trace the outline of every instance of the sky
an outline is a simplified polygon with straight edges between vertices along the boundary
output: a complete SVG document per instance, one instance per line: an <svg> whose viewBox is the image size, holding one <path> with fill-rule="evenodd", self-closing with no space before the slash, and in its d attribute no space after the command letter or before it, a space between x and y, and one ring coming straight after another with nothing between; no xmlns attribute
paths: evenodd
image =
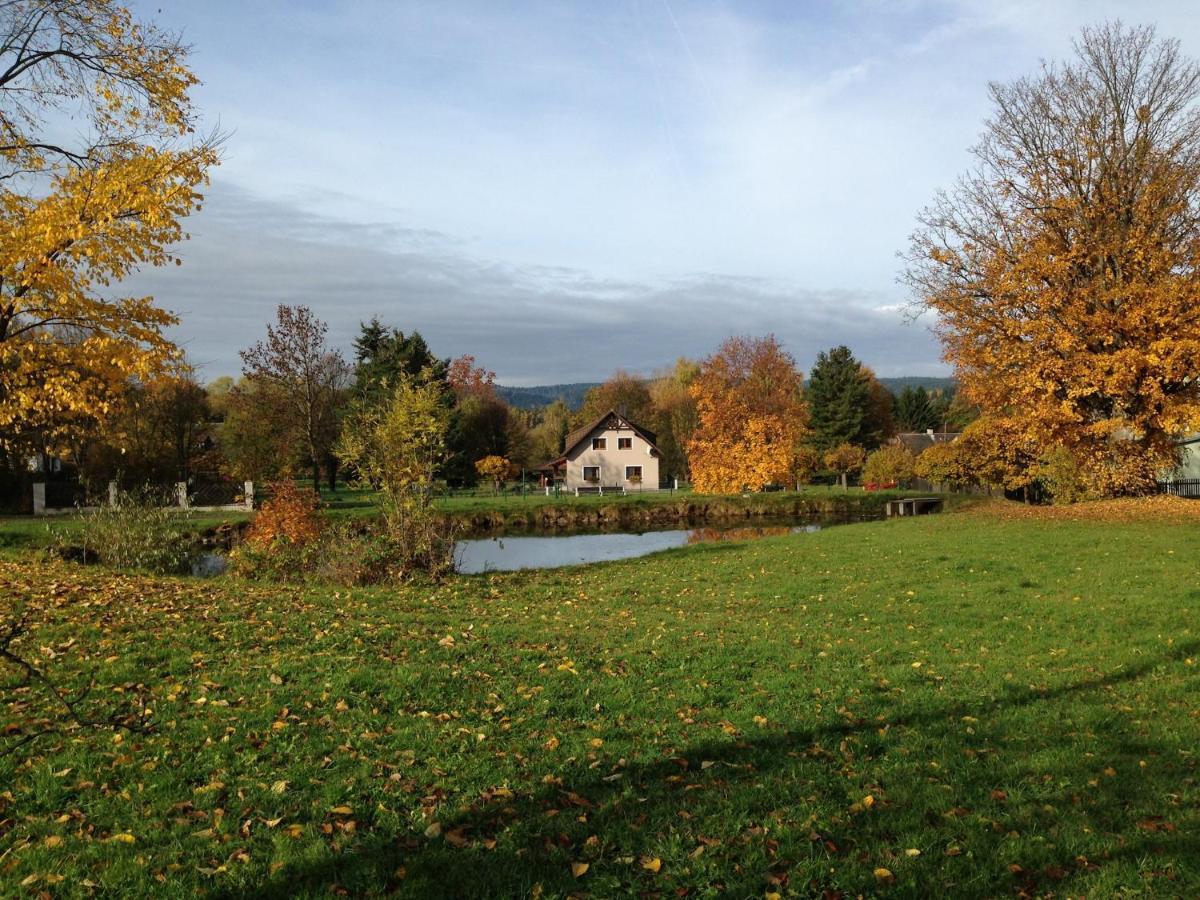
<svg viewBox="0 0 1200 900"><path fill-rule="evenodd" d="M182 318L173 332L204 379L240 372L239 351L262 337L278 303L305 304L329 324L330 342L348 353L360 323L376 315L389 326L421 332L439 357L471 354L503 384L526 385L601 380L619 368L650 375L680 356L704 357L730 334L775 334L807 370L820 350L844 343L881 376L947 374L928 314L914 318L913 298L897 280L916 214L965 169L989 111L987 85L1037 71L1041 59L1064 59L1081 27L1110 19L1153 24L1200 56L1200 25L1189 2L1090 0L861 0L857 2L690 2L667 0L555 2L155 0L133 5L136 12L186 36L200 84L193 95L206 124L229 134L203 210L189 218L181 266L142 271L123 290L152 295Z"/></svg>

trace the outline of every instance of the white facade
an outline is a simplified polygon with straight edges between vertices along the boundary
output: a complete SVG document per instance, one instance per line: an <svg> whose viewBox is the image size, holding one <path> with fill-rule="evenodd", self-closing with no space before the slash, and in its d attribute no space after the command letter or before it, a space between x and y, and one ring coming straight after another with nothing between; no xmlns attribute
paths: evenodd
<svg viewBox="0 0 1200 900"><path fill-rule="evenodd" d="M622 488L628 491L659 489L659 454L655 446L627 421L616 415L610 415L570 448L565 457L566 467L564 485L568 490L584 487Z"/></svg>

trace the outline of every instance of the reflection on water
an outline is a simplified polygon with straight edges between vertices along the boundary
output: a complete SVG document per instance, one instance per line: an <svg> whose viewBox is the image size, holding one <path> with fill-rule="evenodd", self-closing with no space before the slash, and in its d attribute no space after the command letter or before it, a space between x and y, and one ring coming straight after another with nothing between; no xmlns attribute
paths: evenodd
<svg viewBox="0 0 1200 900"><path fill-rule="evenodd" d="M744 541L820 530L820 523L797 526L780 525L722 528L710 527L636 533L611 533L542 537L500 537L459 541L456 549L456 570L463 574L549 568L639 557L669 549L708 542Z"/></svg>

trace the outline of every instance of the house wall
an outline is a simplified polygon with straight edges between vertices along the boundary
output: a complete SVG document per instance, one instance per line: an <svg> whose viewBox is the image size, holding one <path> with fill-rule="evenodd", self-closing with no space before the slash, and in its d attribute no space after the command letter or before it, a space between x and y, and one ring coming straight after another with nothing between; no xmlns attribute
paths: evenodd
<svg viewBox="0 0 1200 900"><path fill-rule="evenodd" d="M659 488L659 458L651 453L650 445L631 428L611 429L597 427L567 458L565 486L569 491L582 486L593 486L593 483L583 481L583 470L585 466L600 466L600 484L605 487L623 487L628 491L645 490L655 490ZM630 482L625 479L625 467L639 464L642 468L642 480L640 484ZM603 437L607 439L607 448L603 450L591 450L592 438ZM618 450L618 437L628 437L632 439L632 448L624 450Z"/></svg>

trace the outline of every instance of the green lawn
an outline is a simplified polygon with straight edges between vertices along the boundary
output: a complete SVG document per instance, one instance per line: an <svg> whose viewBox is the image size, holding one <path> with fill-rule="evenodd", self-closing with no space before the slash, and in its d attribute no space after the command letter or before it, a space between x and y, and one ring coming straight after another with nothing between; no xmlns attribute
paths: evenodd
<svg viewBox="0 0 1200 900"><path fill-rule="evenodd" d="M993 520L959 512L738 544L706 544L648 559L536 574L456 578L442 587L395 590L311 589L112 575L14 554L0 557L0 597L29 602L34 630L19 646L72 685L97 668L96 698L119 703L146 689L157 729L147 736L73 732L39 739L31 758L0 757L0 894L160 896L396 893L416 897L630 895L712 897L892 895L1200 896L1200 655L1197 526ZM46 710L33 693L9 694L0 727L8 735Z"/></svg>

